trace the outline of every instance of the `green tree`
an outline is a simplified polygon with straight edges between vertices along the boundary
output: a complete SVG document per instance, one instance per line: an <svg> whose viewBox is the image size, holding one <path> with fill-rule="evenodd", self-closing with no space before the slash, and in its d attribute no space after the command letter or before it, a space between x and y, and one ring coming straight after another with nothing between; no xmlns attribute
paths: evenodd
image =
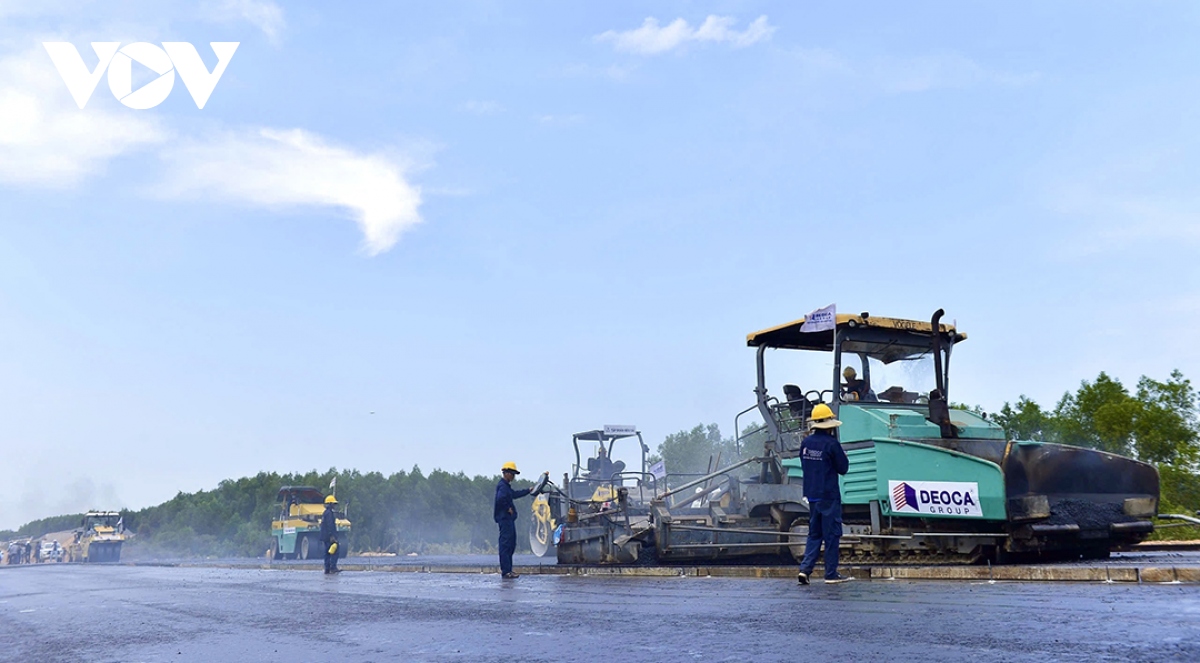
<svg viewBox="0 0 1200 663"><path fill-rule="evenodd" d="M1053 424L1050 415L1043 410L1039 404L1022 394L1017 401L1015 408L1006 402L998 413L994 414L992 419L1007 431L1009 439L1046 441L1047 430L1052 428Z"/></svg>
<svg viewBox="0 0 1200 663"><path fill-rule="evenodd" d="M1147 462L1164 463L1182 467L1194 466L1200 454L1197 420L1196 391L1180 371L1174 370L1167 382L1160 382L1144 376L1139 380L1136 399L1138 406L1132 425L1135 449L1137 457Z"/></svg>
<svg viewBox="0 0 1200 663"><path fill-rule="evenodd" d="M1053 416L1054 441L1125 455L1132 455L1133 445L1134 419L1140 409L1138 403L1119 381L1101 372L1094 382L1082 381L1079 389L1075 394L1065 393L1056 406Z"/></svg>
<svg viewBox="0 0 1200 663"><path fill-rule="evenodd" d="M1142 376L1132 396L1119 381L1102 372L1093 382L1083 381L1076 393L1065 393L1052 413L1047 413L1035 402L1022 395L1015 407L1006 403L995 419L1013 439L1038 439L1087 447L1130 456L1157 466L1160 478L1160 513L1193 513L1200 505L1200 419L1198 415L1196 391L1180 371L1174 370L1165 382ZM1155 534L1155 538L1188 538L1200 535L1199 528L1183 527L1176 529L1165 529Z"/></svg>
<svg viewBox="0 0 1200 663"><path fill-rule="evenodd" d="M662 460L667 471L672 474L703 474L736 461L738 455L733 438L722 438L718 424L700 424L690 430L684 430L667 436L659 446L656 454L649 459L651 463Z"/></svg>

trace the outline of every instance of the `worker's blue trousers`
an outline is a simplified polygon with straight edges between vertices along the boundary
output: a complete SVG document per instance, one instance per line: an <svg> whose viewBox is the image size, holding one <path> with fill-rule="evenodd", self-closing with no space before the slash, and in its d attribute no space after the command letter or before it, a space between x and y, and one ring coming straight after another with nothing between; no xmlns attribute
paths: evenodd
<svg viewBox="0 0 1200 663"><path fill-rule="evenodd" d="M324 548L324 565L325 573L330 573L338 571L337 566L337 562L340 551L333 553L334 554L329 553L329 546L337 539L332 539L328 540L322 540L322 544Z"/></svg>
<svg viewBox="0 0 1200 663"><path fill-rule="evenodd" d="M501 573L504 574L511 573L513 569L513 556L516 546L516 535L515 520L510 520L506 519L499 522L499 557Z"/></svg>
<svg viewBox="0 0 1200 663"><path fill-rule="evenodd" d="M804 558L800 565L800 571L811 575L823 542L825 547L824 564L824 573L826 579L837 577L839 544L842 533L842 509L840 500L816 500L809 503L810 513L809 527Z"/></svg>

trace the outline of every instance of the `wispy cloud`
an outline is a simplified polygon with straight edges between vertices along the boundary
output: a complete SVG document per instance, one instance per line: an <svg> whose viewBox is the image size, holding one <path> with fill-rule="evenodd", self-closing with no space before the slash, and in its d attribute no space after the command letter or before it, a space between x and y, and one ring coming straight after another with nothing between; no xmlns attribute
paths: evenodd
<svg viewBox="0 0 1200 663"><path fill-rule="evenodd" d="M219 20L240 20L245 21L260 29L272 44L279 44L286 23L283 9L274 2L267 0L223 0L220 4L214 6L212 15Z"/></svg>
<svg viewBox="0 0 1200 663"><path fill-rule="evenodd" d="M1179 173L1194 172L1195 167L1187 149L1122 148L1110 145L1110 153L1098 161L1083 164L1077 156L1066 157L1050 166L1055 173L1046 193L1047 206L1051 211L1077 223L1080 231L1072 234L1068 246L1061 253L1065 258L1076 258L1126 250L1141 244L1160 247L1163 251L1200 245L1200 197L1193 192L1187 180L1180 181Z"/></svg>
<svg viewBox="0 0 1200 663"><path fill-rule="evenodd" d="M559 70L561 75L574 78L600 78L620 82L627 80L640 66L636 64L620 65L614 64L602 67L585 64L575 64L566 66Z"/></svg>
<svg viewBox="0 0 1200 663"><path fill-rule="evenodd" d="M61 188L73 186L87 176L102 170L108 161L123 154L159 144L167 138L168 132L155 116L130 112L124 108L109 110L94 104L83 112L77 108L44 50L40 48L0 60L0 182Z"/></svg>
<svg viewBox="0 0 1200 663"><path fill-rule="evenodd" d="M299 129L287 130L262 129L256 132L227 133L204 140L192 140L163 150L161 155L167 166L165 196L207 197L270 207L306 205L330 206L348 211L364 233L364 250L372 256L390 249L404 231L420 223L421 191L407 181L402 166L385 156L362 154L330 143L321 137Z"/></svg>
<svg viewBox="0 0 1200 663"><path fill-rule="evenodd" d="M391 248L405 230L420 222L421 191L407 180L405 168L396 158L379 154L369 154L336 145L325 137L299 129L230 130L203 135L183 124L172 123L170 114L131 110L100 97L81 110L77 107L46 51L40 47L0 58L0 186L35 186L60 189L75 187L101 174L113 159L135 152L156 154L166 166L162 182L151 182L154 195L216 199L275 208L309 206L341 208L356 222L363 234L363 251L374 256ZM283 26L282 11L272 2L237 0L219 5L230 20L247 20L259 26L269 38L276 38ZM12 6L0 2L0 15L35 11L26 5ZM221 20L218 13L207 18Z"/></svg>
<svg viewBox="0 0 1200 663"><path fill-rule="evenodd" d="M581 114L568 114L564 115L548 114L542 114L535 118L541 125L566 126L579 124L584 121L585 116Z"/></svg>
<svg viewBox="0 0 1200 663"><path fill-rule="evenodd" d="M68 0L0 0L0 18L19 17L31 17L49 15L64 15L73 11L77 12L79 3Z"/></svg>
<svg viewBox="0 0 1200 663"><path fill-rule="evenodd" d="M465 112L478 115L493 115L501 113L505 110L503 106L497 102L488 100L484 101L472 100L463 104L460 108Z"/></svg>
<svg viewBox="0 0 1200 663"><path fill-rule="evenodd" d="M745 47L770 38L776 28L770 25L765 15L756 19L743 31L733 30L737 20L733 17L709 15L699 27L693 27L682 17L663 27L655 17L647 17L639 28L623 31L609 30L593 38L598 42L611 42L616 51L645 55L656 55L680 48L689 43L698 42L727 43L736 48Z"/></svg>
<svg viewBox="0 0 1200 663"><path fill-rule="evenodd" d="M944 53L913 58L877 61L872 68L871 74L886 91L899 93L920 92L942 88L965 88L980 84L990 84L1017 87L1037 82L1040 78L1039 72L1014 73L989 69L971 59L956 53Z"/></svg>

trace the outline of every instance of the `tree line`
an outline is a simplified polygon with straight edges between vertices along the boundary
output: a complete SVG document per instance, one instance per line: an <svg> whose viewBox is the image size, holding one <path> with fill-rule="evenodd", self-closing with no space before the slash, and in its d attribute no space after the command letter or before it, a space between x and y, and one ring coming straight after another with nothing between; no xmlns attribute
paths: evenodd
<svg viewBox="0 0 1200 663"><path fill-rule="evenodd" d="M279 513L278 491L283 486L312 486L328 494L336 478L336 496L352 524L353 550L401 553L483 552L495 550L497 531L491 515L497 476L474 476L437 470L425 475L418 467L386 476L381 473L331 469L323 472L287 473L261 472L254 476L220 482L214 490L182 493L159 505L122 512L123 524L131 537L124 548L127 556L186 556L231 557L264 555L270 542L270 522ZM32 537L78 527L82 513L32 521L15 531L0 532L0 539ZM528 550L528 541L518 536L518 544ZM517 480L515 487L529 486L532 482Z"/></svg>
<svg viewBox="0 0 1200 663"><path fill-rule="evenodd" d="M1200 428L1196 389L1177 369L1163 382L1142 375L1132 393L1118 380L1102 372L1093 381L1083 380L1076 392L1065 392L1053 408L1046 408L1023 395L1014 404L1006 403L992 418L1007 431L1011 439L1044 441L1090 448L1131 457L1154 465L1159 469L1161 493L1159 513L1193 514L1200 506Z"/></svg>
<svg viewBox="0 0 1200 663"><path fill-rule="evenodd" d="M381 473L331 469L297 474L262 472L253 477L222 481L214 490L179 494L160 505L122 512L126 528L134 534L127 550L132 555L261 556L269 545L269 527L278 507L276 496L282 485L305 485L327 490L336 477L337 496L353 525L353 550L398 553L491 552L496 546L496 527L491 517L496 476L474 476L437 470L426 474L417 467L386 476ZM1105 373L1064 394L1053 408L1046 408L1023 395L988 417L1006 430L1010 439L1064 443L1132 457L1157 466L1161 481L1161 513L1192 513L1200 507L1200 426L1195 387L1177 370L1165 382L1142 377L1132 391ZM711 467L729 465L741 456L733 437L723 437L717 424L703 424L666 436L649 462L663 461L671 473L703 474ZM34 536L78 527L82 513L31 521L15 532L0 532L0 540ZM1200 538L1200 530L1191 527L1158 531L1159 538ZM519 550L528 550L527 537L518 535ZM523 512L519 527L529 524L528 512ZM518 480L517 488L531 483Z"/></svg>

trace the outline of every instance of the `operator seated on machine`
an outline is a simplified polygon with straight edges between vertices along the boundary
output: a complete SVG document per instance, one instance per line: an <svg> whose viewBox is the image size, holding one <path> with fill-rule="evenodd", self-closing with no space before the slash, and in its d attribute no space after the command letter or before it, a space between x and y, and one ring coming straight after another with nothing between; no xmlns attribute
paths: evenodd
<svg viewBox="0 0 1200 663"><path fill-rule="evenodd" d="M598 450L596 457L588 460L589 478L597 480L606 481L610 480L613 474L623 472L625 468L625 463L621 461L614 462L609 458L606 449L602 443Z"/></svg>
<svg viewBox="0 0 1200 663"><path fill-rule="evenodd" d="M852 367L846 367L843 372L843 376L846 381L842 388L844 400L849 401L861 401L872 400L868 386L865 380L857 378L856 370Z"/></svg>

